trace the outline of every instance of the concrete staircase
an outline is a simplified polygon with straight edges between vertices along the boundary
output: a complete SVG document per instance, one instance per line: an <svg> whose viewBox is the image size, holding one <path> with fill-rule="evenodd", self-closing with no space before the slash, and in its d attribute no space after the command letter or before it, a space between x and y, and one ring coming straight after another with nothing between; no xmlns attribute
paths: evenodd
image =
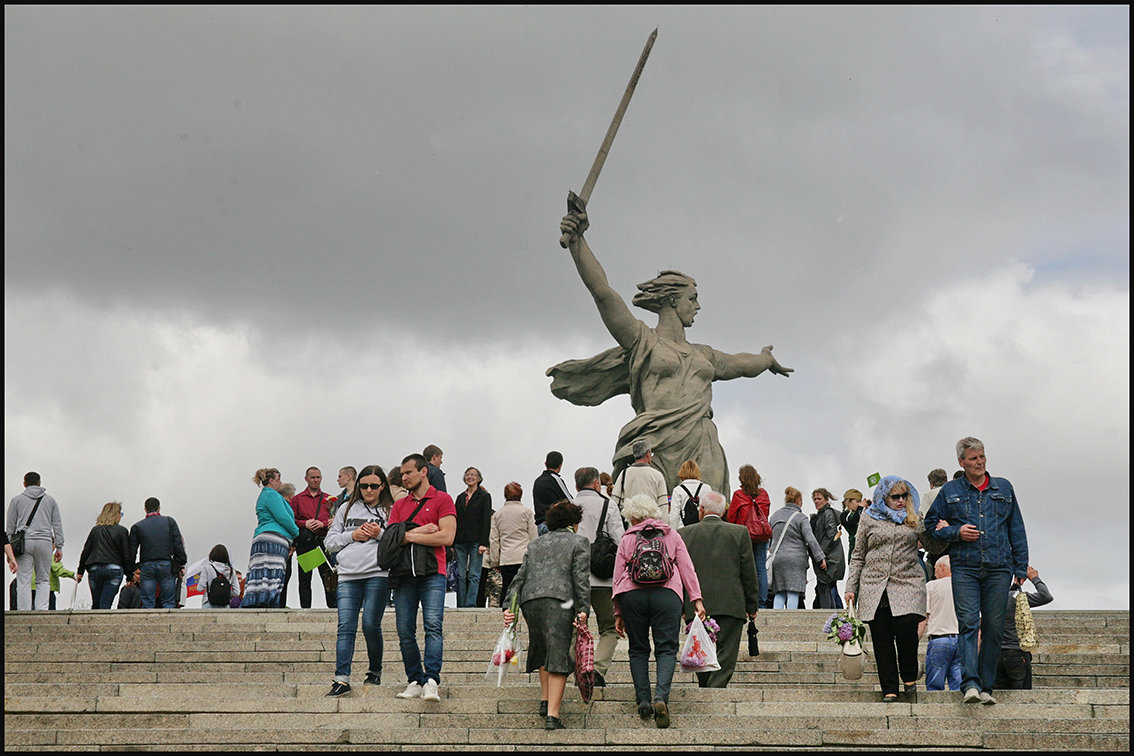
<svg viewBox="0 0 1134 756"><path fill-rule="evenodd" d="M748 658L744 644L733 684L726 690L697 689L693 675L677 671L670 703L673 726L663 731L637 718L624 641L620 642L606 689L597 689L594 702L584 706L570 680L561 715L567 730L547 732L538 716L538 675L515 674L499 690L484 681L488 656L502 625L498 609L448 609L445 618L445 659L440 704L394 698L405 684L391 608L384 616L385 657L382 686L362 688L366 660L363 639L358 637L351 695L325 699L334 669L336 622L334 610L181 610L10 612L4 615L5 669L4 750L687 750L698 747L725 750L787 749L892 750L1129 750L1129 611L1035 611L1042 646L1033 664L1035 690L997 692L997 706L962 705L959 693L919 691L917 703L881 704L872 661L860 681L844 681L838 671L838 647L821 635L828 610L765 610L759 616L761 656Z"/></svg>

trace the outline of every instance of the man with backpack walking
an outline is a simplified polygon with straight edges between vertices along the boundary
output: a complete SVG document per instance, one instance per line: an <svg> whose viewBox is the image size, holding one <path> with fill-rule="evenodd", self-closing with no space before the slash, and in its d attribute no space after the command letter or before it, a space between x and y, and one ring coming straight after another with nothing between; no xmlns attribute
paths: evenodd
<svg viewBox="0 0 1134 756"><path fill-rule="evenodd" d="M582 519L578 526L577 534L583 536L591 543L592 553L590 583L590 596L592 611L598 626L598 641L595 651L594 666L596 687L605 687L605 676L613 657L619 635L615 629L615 620L612 596L613 562L608 573L595 557L596 546L601 552L603 546L599 542L599 533L610 540L606 546L614 545L615 551L624 531L624 525L616 505L600 493L600 472L595 467L582 467L575 472L575 483L578 492L573 502L582 509Z"/></svg>

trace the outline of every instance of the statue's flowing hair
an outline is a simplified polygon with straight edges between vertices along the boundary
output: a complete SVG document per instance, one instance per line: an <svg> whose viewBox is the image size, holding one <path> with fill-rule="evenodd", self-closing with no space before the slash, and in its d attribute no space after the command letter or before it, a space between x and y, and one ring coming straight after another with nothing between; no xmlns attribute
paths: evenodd
<svg viewBox="0 0 1134 756"><path fill-rule="evenodd" d="M632 298L632 304L654 313L660 313L665 306L669 305L672 297L680 294L689 287L695 287L696 283L693 278L677 271L671 270L663 270L657 277L637 285L639 292Z"/></svg>

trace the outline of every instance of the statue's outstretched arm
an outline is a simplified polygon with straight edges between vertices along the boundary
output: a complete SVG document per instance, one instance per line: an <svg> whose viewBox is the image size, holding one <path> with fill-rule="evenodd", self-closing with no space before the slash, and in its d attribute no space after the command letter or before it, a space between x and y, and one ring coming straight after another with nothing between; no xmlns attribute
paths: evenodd
<svg viewBox="0 0 1134 756"><path fill-rule="evenodd" d="M570 213L562 219L560 229L568 238L568 247L581 279L592 295L604 324L620 346L630 348L637 337L639 320L633 316L625 302L609 284L604 270L582 235L589 225L585 213Z"/></svg>
<svg viewBox="0 0 1134 756"><path fill-rule="evenodd" d="M717 351L717 380L728 380L741 377L755 377L766 370L789 378L793 369L782 366L772 354L773 346L765 346L759 354L743 353L730 354Z"/></svg>

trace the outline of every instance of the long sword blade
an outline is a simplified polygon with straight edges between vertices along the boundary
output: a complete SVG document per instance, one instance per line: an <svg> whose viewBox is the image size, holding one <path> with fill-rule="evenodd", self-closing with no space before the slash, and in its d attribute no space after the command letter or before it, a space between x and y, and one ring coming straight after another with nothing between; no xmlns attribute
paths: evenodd
<svg viewBox="0 0 1134 756"><path fill-rule="evenodd" d="M585 203L589 198L604 164L608 153L638 82L657 36L657 27L649 37L641 54L633 73L590 171L578 196Z"/></svg>

